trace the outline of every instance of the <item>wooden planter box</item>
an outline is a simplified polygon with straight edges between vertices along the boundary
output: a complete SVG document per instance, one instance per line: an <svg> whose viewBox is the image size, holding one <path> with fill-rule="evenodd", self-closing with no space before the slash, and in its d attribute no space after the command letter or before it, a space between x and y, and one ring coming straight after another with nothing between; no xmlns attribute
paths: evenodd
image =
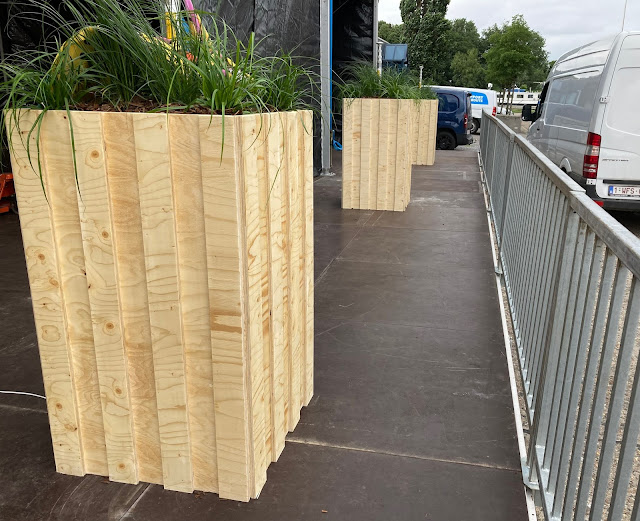
<svg viewBox="0 0 640 521"><path fill-rule="evenodd" d="M436 139L437 129L438 100L418 100L411 109L412 125L412 129L410 134L411 146L411 165L429 166L433 165L435 161Z"/></svg>
<svg viewBox="0 0 640 521"><path fill-rule="evenodd" d="M343 209L359 209L405 211L410 199L411 173L411 164L432 165L435 157L435 143L437 120L437 102L432 100L361 99L343 99L343 182L342 205Z"/></svg>
<svg viewBox="0 0 640 521"><path fill-rule="evenodd" d="M6 122L13 141L12 160L57 471L64 473L108 475L112 481L158 483L171 490L217 492L224 498L245 501L260 494L269 464L282 454L286 433L294 429L313 392L313 254L312 157L311 115L310 111L224 117L224 136L221 116L72 112L72 134L65 111L48 112L43 119L39 140L27 133L38 113L22 111L17 129L14 120ZM76 185L72 139L75 143ZM41 170L46 197L37 171Z"/></svg>

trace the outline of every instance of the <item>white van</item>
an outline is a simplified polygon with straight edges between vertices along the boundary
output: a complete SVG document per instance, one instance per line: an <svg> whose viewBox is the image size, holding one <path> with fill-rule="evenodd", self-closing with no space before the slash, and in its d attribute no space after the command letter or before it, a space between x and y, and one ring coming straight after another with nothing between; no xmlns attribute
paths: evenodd
<svg viewBox="0 0 640 521"><path fill-rule="evenodd" d="M483 111L486 110L495 116L497 109L497 98L498 94L496 91L484 89L475 89L463 87L439 86L433 86L433 88L437 88L462 91L468 91L471 95L472 119L470 129L473 134L477 133L481 126L481 120Z"/></svg>
<svg viewBox="0 0 640 521"><path fill-rule="evenodd" d="M596 203L605 208L623 210L640 210L640 108L637 97L640 87L640 32L623 32L614 37L589 44L563 55L552 69L542 91L538 107L524 106L522 120L533 122L528 133L528 140L583 187Z"/></svg>

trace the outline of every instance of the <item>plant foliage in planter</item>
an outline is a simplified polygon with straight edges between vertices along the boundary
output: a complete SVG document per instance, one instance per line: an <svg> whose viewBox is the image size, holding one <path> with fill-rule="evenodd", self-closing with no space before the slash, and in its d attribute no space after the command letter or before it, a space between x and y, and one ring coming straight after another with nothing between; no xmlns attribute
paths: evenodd
<svg viewBox="0 0 640 521"><path fill-rule="evenodd" d="M105 110L146 112L161 111L191 113L236 114L307 109L316 92L316 79L311 70L297 64L295 57L283 52L273 56L259 56L259 45L252 34L246 43L239 41L225 23L213 14L191 9L167 15L164 1L152 0L92 0L64 3L64 9L72 15L70 22L44 0L31 0L32 12L24 11L20 15L41 18L55 28L56 37L39 50L14 56L0 64L0 72L6 79L0 86L0 97L6 110L32 108L42 110ZM157 26L166 26L166 37L155 30Z"/></svg>
<svg viewBox="0 0 640 521"><path fill-rule="evenodd" d="M367 98L394 99L435 99L435 95L429 87L420 87L417 79L407 72L398 70L394 68L383 68L380 72L368 63L358 63L346 69L345 75L346 79L339 87L339 94L344 99Z"/></svg>
<svg viewBox="0 0 640 521"><path fill-rule="evenodd" d="M416 79L406 72L386 67L379 72L369 64L359 63L347 70L347 79L339 88L343 105L343 155L342 204L343 209L358 209L404 211L410 200L411 176L411 164L432 165L435 157L435 138L437 119L437 104L433 91L428 87L420 87Z"/></svg>
<svg viewBox="0 0 640 521"><path fill-rule="evenodd" d="M286 433L294 429L313 394L313 238L312 113L304 108L315 87L312 74L287 55L258 57L253 39L243 46L220 21L209 23L210 37L202 25L208 20L189 10L169 18L169 39L153 32L154 23L166 19L159 3L101 1L70 5L76 21L67 24L39 0L32 5L60 26L60 39L50 48L2 65L10 78L3 85L6 125L11 142L11 152L56 467L61 473L108 475L112 481L161 483L167 489L190 492L194 489L217 492L224 498L246 501L258 495L265 484L268 465L282 454Z"/></svg>

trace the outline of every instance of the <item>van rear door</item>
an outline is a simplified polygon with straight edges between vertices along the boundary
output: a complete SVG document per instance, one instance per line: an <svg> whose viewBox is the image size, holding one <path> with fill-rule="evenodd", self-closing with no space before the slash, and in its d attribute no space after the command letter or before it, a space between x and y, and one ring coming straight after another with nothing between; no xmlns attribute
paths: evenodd
<svg viewBox="0 0 640 521"><path fill-rule="evenodd" d="M600 131L601 143L596 191L600 197L624 198L625 194L632 194L637 191L626 188L624 182L628 180L627 186L640 186L640 105L638 101L638 87L640 83L640 35L629 35L624 39L612 78L609 91L601 101L606 103L602 127Z"/></svg>

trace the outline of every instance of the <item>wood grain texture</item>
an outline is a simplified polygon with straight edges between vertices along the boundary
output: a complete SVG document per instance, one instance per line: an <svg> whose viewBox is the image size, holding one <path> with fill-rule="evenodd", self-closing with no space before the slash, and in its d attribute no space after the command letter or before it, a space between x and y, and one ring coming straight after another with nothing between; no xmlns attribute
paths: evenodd
<svg viewBox="0 0 640 521"><path fill-rule="evenodd" d="M428 161L429 139L429 115L431 102L423 100L419 102L412 107L412 110L417 112L419 116L418 121L419 129L413 129L413 133L418 135L419 140L418 155L415 164L422 165L426 165Z"/></svg>
<svg viewBox="0 0 640 521"><path fill-rule="evenodd" d="M392 132L395 133L395 127L392 128L391 123L392 116L395 115L393 103L381 102L379 105L379 141L380 141L378 174L377 179L377 194L376 209L381 210L386 210L388 205L389 195L394 196L389 192L390 178L390 157L389 142L393 137Z"/></svg>
<svg viewBox="0 0 640 521"><path fill-rule="evenodd" d="M240 118L241 174L244 179L245 210L243 227L246 233L247 279L246 288L247 310L245 326L248 330L250 354L250 383L252 422L253 489L252 498L257 495L266 481L267 456L266 451L266 430L264 398L265 388L263 337L262 276L262 255L260 221L260 187L258 161L264 141L263 136L259 136L261 128L261 120L259 115L250 115Z"/></svg>
<svg viewBox="0 0 640 521"><path fill-rule="evenodd" d="M41 140L43 179L49 203L29 163L19 130L11 130L19 146L12 152L42 363L57 470L67 474L103 473L115 481L160 483L169 489L218 491L222 498L245 501L258 496L265 483L268 465L283 453L286 433L296 427L302 407L313 395L313 122L311 112L232 116L222 116L73 112L71 118L76 136L74 149L66 111L47 114ZM32 124L38 113L25 111L24 124Z"/></svg>
<svg viewBox="0 0 640 521"><path fill-rule="evenodd" d="M113 481L128 483L138 483L138 477L134 436L133 412L130 398L128 366L122 331L114 249L110 200L104 195L108 194L103 135L100 113L73 113L78 187L76 192L80 218L91 320L93 327L93 346L97 363L107 456L109 478ZM76 201L65 201L70 207Z"/></svg>
<svg viewBox="0 0 640 521"><path fill-rule="evenodd" d="M249 501L253 487L249 487L251 476L249 447L251 435L250 427L249 360L248 337L244 323L245 301L243 286L246 275L246 255L244 234L242 230L244 219L244 186L235 151L240 148L236 127L238 119L227 116L223 135L220 117L201 116L199 120L200 134L200 145L209 292L217 457L219 493L221 497L242 501Z"/></svg>
<svg viewBox="0 0 640 521"><path fill-rule="evenodd" d="M342 156L342 209L353 209L353 150L354 152L353 143L354 136L353 131L353 107L350 99L344 99L342 103L343 109L342 122L343 128L342 147L343 145Z"/></svg>
<svg viewBox="0 0 640 521"><path fill-rule="evenodd" d="M410 110L413 100L398 100L398 107L397 134L398 137L396 151L396 165L395 188L394 211L404 211L407 205L409 196L407 184L407 170L411 170L411 164L409 154L409 148L406 144L408 142L406 138L409 134L410 130Z"/></svg>
<svg viewBox="0 0 640 521"><path fill-rule="evenodd" d="M105 113L101 115L106 161L108 196L112 208L111 219L122 330L124 344L128 362L129 389L133 411L138 476L141 481L162 484L163 478L152 344L148 301L146 272L140 204L133 123L133 115L122 113Z"/></svg>
<svg viewBox="0 0 640 521"><path fill-rule="evenodd" d="M193 491L193 475L191 462L187 403L185 358L182 342L182 329L176 248L175 217L171 180L171 165L168 142L167 117L161 114L147 114L134 118L134 129L147 282L147 289L152 340L158 414L163 470L163 484L166 489L189 492Z"/></svg>
<svg viewBox="0 0 640 521"><path fill-rule="evenodd" d="M436 138L437 129L438 107L438 100L432 100L428 103L430 103L429 119L429 123L427 165L432 166L435 162Z"/></svg>
<svg viewBox="0 0 640 521"><path fill-rule="evenodd" d="M96 354L94 350L93 332L77 197L77 187L71 143L71 132L67 113L63 111L52 111L45 114L41 136L41 148L44 166L43 175L49 203L51 219L55 223L53 230L66 322L68 345L70 351L85 464L85 472L106 471L104 439L101 444L94 435L105 435L101 425L103 417L99 399L101 392L97 378ZM130 470L129 464L122 476L126 476Z"/></svg>
<svg viewBox="0 0 640 521"><path fill-rule="evenodd" d="M433 164L435 145L435 134L437 119L437 102L433 100L357 99L344 99L343 104L344 109L343 120L343 208L404 211L410 202L411 164Z"/></svg>
<svg viewBox="0 0 640 521"><path fill-rule="evenodd" d="M290 342L290 360L289 417L289 430L293 431L300 419L301 397L301 389L302 345L304 333L303 313L304 309L303 278L303 268L304 256L302 206L300 166L299 162L301 142L300 135L303 131L300 127L297 113L291 112L286 114L288 119L288 132L286 142L286 151L288 155L289 211L289 290L288 294Z"/></svg>
<svg viewBox="0 0 640 521"><path fill-rule="evenodd" d="M255 144L257 150L256 173L258 177L261 271L262 332L263 392L265 431L265 470L273 459L273 428L272 405L273 387L272 362L270 277L270 243L272 239L270 232L269 203L271 186L268 179L268 160L269 150L268 145L269 135L273 128L274 119L269 113L260 116L257 140Z"/></svg>
<svg viewBox="0 0 640 521"><path fill-rule="evenodd" d="M381 100L377 99L366 100L369 106L370 119L369 148L368 154L369 168L368 186L369 192L369 201L371 206L377 208L378 204L378 189L379 167L380 125L380 110Z"/></svg>
<svg viewBox="0 0 640 521"><path fill-rule="evenodd" d="M202 187L200 139L198 120L184 115L169 115L169 140L171 151L171 173L174 198L182 329L182 339L186 364L187 399L194 489L213 492L218 492L218 476L216 446L213 383L213 370L211 350L211 331L204 216L204 204Z"/></svg>
<svg viewBox="0 0 640 521"><path fill-rule="evenodd" d="M270 353L272 397L271 395L272 461L277 461L284 448L288 425L286 404L288 399L285 395L287 389L286 380L288 376L288 327L285 298L285 292L287 288L287 250L286 227L287 173L284 151L284 143L287 120L285 114L272 115L267 144L268 155L267 168L267 178L269 190L267 210L268 214L269 260L270 279L269 292L271 314L270 319Z"/></svg>
<svg viewBox="0 0 640 521"><path fill-rule="evenodd" d="M304 356L305 360L304 375L304 385L302 401L305 406L309 404L314 392L314 221L313 198L313 114L306 110L303 114L304 127L303 131L302 170L304 206L303 211L305 229L304 234L304 278L305 308L304 313L305 323Z"/></svg>
<svg viewBox="0 0 640 521"><path fill-rule="evenodd" d="M29 132L40 113L33 111L21 113L19 120L9 115L6 120L8 134L12 139L11 160L15 186L20 208L20 220L41 362L56 470L61 473L81 476L85 474L85 467L71 359L68 345L66 320L63 309L64 304L60 284L60 277L48 201L45 197L35 156L31 160L26 149L28 143L31 151L37 150L36 132Z"/></svg>
<svg viewBox="0 0 640 521"><path fill-rule="evenodd" d="M371 186L372 178L377 177L377 165L373 165L373 170L371 161L372 133L378 132L377 123L372 120L372 105L374 100L368 99L361 99L360 124L361 131L360 144L360 176L358 176L360 191L358 208L364 208L375 209L376 200L371 198Z"/></svg>

